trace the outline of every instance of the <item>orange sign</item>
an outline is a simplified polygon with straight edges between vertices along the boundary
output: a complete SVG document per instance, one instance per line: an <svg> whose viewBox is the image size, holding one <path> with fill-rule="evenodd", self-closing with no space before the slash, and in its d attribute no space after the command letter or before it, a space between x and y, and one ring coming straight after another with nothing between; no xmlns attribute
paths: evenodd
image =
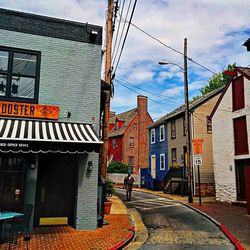
<svg viewBox="0 0 250 250"><path fill-rule="evenodd" d="M202 153L202 143L205 141L202 139L194 139L192 140L193 146L193 154L201 155Z"/></svg>
<svg viewBox="0 0 250 250"><path fill-rule="evenodd" d="M57 120L59 117L59 106L54 106L38 104L23 103L15 102L0 102L0 116L24 117L35 118L40 118L53 119Z"/></svg>

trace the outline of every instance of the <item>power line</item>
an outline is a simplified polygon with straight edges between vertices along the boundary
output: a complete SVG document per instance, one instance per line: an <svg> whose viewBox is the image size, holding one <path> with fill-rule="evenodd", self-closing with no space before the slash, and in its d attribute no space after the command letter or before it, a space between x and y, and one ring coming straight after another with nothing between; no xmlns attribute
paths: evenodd
<svg viewBox="0 0 250 250"><path fill-rule="evenodd" d="M136 28L136 29L140 30L140 31L148 36L154 40L158 42L164 46L181 55L184 56L184 53L180 51L179 51L163 42L157 38L153 36L147 32L140 28L136 25L133 23L130 24ZM203 68L213 74L215 74L217 73L211 70L205 66L197 62L191 58L189 57L187 57L188 60L193 63ZM124 18L122 16L122 18L124 22L129 22Z"/></svg>
<svg viewBox="0 0 250 250"><path fill-rule="evenodd" d="M115 77L115 73L119 64L120 60L124 47L127 37L129 29L130 29L131 22L133 17L137 2L137 0L135 0L131 15L130 14L130 19L128 23L128 25L125 36L123 42L121 49L116 65L114 72L112 76L113 79Z"/></svg>
<svg viewBox="0 0 250 250"><path fill-rule="evenodd" d="M177 104L176 99L174 100L173 101L171 97L167 97L158 93L144 89L144 88L139 87L132 83L128 81L123 79L120 77L117 78L121 80L119 81L122 81L132 86L133 86L133 87L148 93L154 96L162 98L173 103L177 106L181 105L180 104L179 101Z"/></svg>
<svg viewBox="0 0 250 250"><path fill-rule="evenodd" d="M120 18L118 22L118 27L115 40L113 48L113 55L115 53L117 40L118 38L119 30L120 32L121 17L123 13L125 2L125 0L123 0L123 2L121 10ZM114 62L114 58L112 63L113 65ZM119 49L120 44L118 47ZM121 35L122 37L122 34Z"/></svg>

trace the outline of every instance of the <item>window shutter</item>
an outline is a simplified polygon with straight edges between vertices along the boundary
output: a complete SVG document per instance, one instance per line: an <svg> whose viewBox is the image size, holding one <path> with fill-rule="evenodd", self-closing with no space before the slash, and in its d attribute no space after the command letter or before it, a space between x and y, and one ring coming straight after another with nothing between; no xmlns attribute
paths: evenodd
<svg viewBox="0 0 250 250"><path fill-rule="evenodd" d="M244 117L240 117L233 120L234 126L234 136L235 150L235 154L237 155L244 154L248 154L249 150L248 149L247 128L246 120L246 116L242 116Z"/></svg>
<svg viewBox="0 0 250 250"><path fill-rule="evenodd" d="M244 92L244 85L243 76L240 77L236 79L232 82L232 87L233 105L233 111L239 110L244 108L245 107Z"/></svg>

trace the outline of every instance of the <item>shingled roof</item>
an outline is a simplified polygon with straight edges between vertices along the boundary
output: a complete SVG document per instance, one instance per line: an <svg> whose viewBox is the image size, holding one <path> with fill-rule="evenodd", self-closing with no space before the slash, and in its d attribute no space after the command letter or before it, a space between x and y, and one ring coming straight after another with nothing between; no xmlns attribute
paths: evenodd
<svg viewBox="0 0 250 250"><path fill-rule="evenodd" d="M152 128L159 126L166 122L175 118L182 115L185 111L185 105L182 105L173 111L167 114L159 119L150 126L148 127L149 129ZM192 111L207 101L212 98L219 93L224 89L224 86L211 92L203 96L202 96L195 100L189 102L189 109Z"/></svg>
<svg viewBox="0 0 250 250"><path fill-rule="evenodd" d="M109 132L109 137L113 137L121 135L123 135L126 129L129 125L133 119L136 115L138 110L137 108L134 109L130 110L119 114L114 116L111 118L110 119L110 124L114 124L116 123L116 119L120 120L118 121L123 121L124 123L118 130L115 125Z"/></svg>

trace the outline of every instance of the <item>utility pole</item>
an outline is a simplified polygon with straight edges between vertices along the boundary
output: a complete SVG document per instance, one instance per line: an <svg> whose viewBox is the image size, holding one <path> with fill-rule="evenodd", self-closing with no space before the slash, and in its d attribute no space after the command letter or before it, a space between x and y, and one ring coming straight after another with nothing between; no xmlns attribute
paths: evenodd
<svg viewBox="0 0 250 250"><path fill-rule="evenodd" d="M106 179L107 173L107 167L108 145L109 124L110 112L110 90L111 88L107 88L109 89L105 91L105 102L103 120L103 141L101 157L101 173L103 178ZM111 87L111 59L112 37L112 26L113 4L113 0L108 0L108 7L106 23L106 51L105 72L105 82Z"/></svg>
<svg viewBox="0 0 250 250"><path fill-rule="evenodd" d="M191 163L190 159L191 153L191 139L190 128L189 109L189 105L188 86L187 67L187 38L184 38L184 81L185 101L185 123L187 131L186 136L186 150L187 148L186 166L188 181L188 201L189 203L193 203L193 193L192 174Z"/></svg>

